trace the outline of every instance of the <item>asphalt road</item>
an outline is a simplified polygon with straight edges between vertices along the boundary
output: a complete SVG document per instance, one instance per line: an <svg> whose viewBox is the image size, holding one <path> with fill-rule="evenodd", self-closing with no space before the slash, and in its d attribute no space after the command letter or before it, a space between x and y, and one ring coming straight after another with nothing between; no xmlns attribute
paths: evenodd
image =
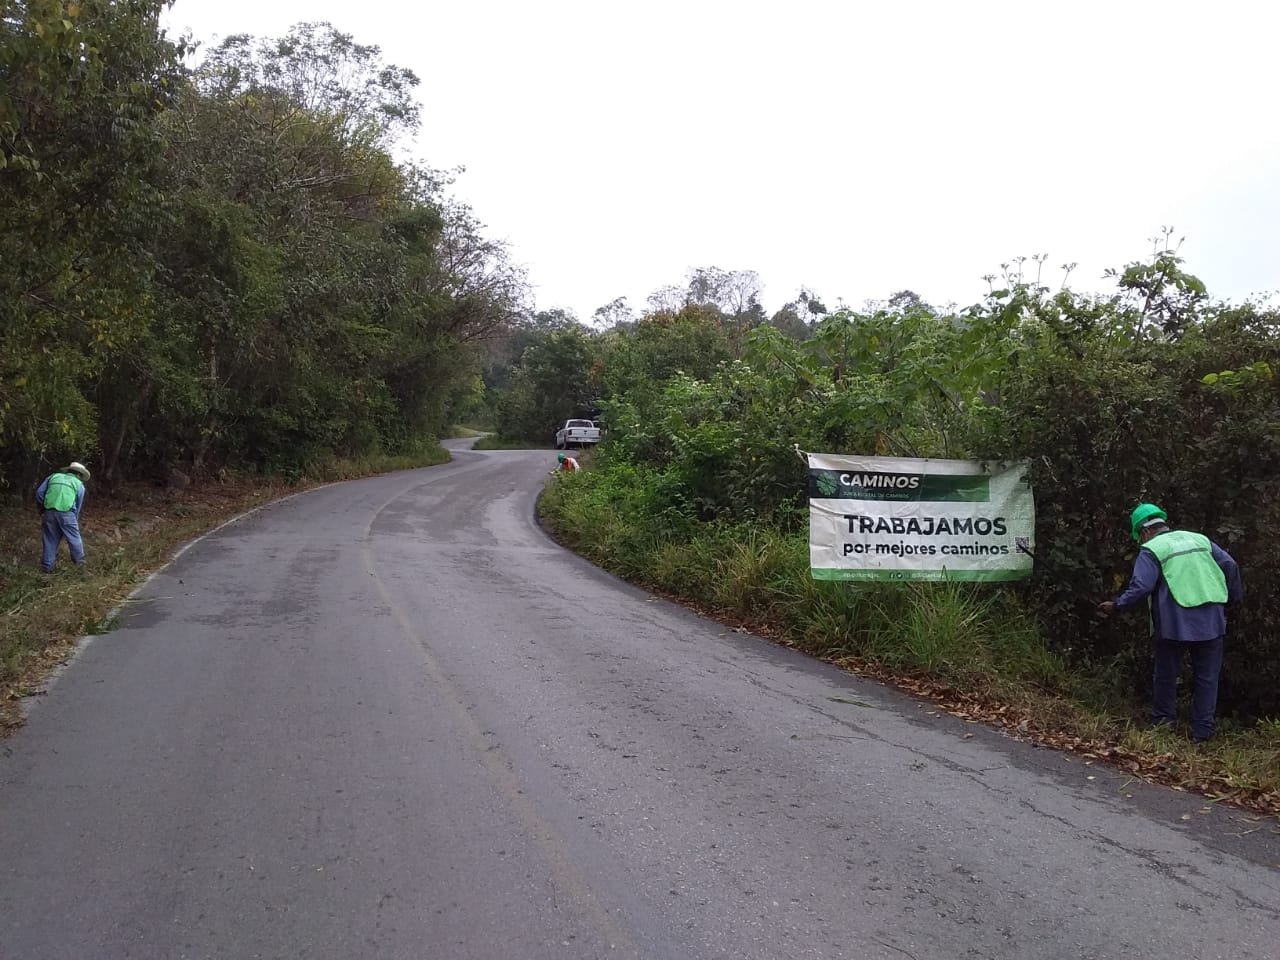
<svg viewBox="0 0 1280 960"><path fill-rule="evenodd" d="M1013 740L684 611L613 579L554 545L533 522L534 498L554 460L550 452L459 452L454 464L322 488L264 508L200 540L142 590L116 631L94 639L33 709L28 726L0 746L0 956L5 960L232 958L511 960L595 958L835 958L899 960L1086 958L1276 960L1280 955L1280 840L1276 826Z"/></svg>

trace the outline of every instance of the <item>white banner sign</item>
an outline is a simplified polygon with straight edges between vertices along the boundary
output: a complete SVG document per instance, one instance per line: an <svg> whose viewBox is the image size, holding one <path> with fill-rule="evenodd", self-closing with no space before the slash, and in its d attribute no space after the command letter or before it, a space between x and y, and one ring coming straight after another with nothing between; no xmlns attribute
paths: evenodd
<svg viewBox="0 0 1280 960"><path fill-rule="evenodd" d="M969 461L864 457L809 454L810 544L812 578L830 580L930 580L1009 581L1031 576L1034 550L1034 502L1023 464L995 468Z"/></svg>

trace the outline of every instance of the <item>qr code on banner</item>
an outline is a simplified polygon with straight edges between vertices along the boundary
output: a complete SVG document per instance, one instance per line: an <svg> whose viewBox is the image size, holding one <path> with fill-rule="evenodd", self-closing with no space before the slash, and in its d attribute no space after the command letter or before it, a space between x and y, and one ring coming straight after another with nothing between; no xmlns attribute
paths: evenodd
<svg viewBox="0 0 1280 960"><path fill-rule="evenodd" d="M1030 542L1029 537L1019 536L1015 538L1015 546L1018 551L1025 552L1030 552Z"/></svg>

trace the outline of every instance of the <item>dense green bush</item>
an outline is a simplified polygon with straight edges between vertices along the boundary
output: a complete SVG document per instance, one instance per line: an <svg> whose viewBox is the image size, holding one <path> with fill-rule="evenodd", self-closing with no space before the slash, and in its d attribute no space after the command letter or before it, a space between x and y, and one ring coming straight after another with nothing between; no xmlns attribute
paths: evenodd
<svg viewBox="0 0 1280 960"><path fill-rule="evenodd" d="M570 320L544 320L539 335L522 350L518 365L512 370L510 385L495 398L496 433L503 440L528 440L550 445L557 430L569 419L591 416L598 392L593 375L599 346L583 327Z"/></svg>
<svg viewBox="0 0 1280 960"><path fill-rule="evenodd" d="M1248 597L1232 615L1221 699L1225 708L1249 714L1280 714L1280 636L1268 614L1280 596L1280 552L1271 531L1280 519L1280 397L1272 371L1280 362L1277 316L1246 307L1205 310L1187 319L1176 334L1134 339L1129 318L1112 316L1090 325L1046 327L1022 353L1003 385L1001 403L974 410L972 449L977 456L1015 456L1029 460L1037 501L1037 564L1031 590L1054 647L1130 689L1146 690L1149 660L1146 646L1134 640L1143 627L1138 618L1101 624L1094 615L1094 603L1119 591L1136 551L1127 529L1127 513L1137 501L1152 500L1166 507L1174 525L1201 531L1228 549L1242 565Z"/></svg>

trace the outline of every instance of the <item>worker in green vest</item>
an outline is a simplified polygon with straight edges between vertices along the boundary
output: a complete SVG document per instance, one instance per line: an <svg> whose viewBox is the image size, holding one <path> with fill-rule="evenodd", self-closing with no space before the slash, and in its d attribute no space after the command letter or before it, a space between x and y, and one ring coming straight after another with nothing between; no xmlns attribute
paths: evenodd
<svg viewBox="0 0 1280 960"><path fill-rule="evenodd" d="M42 516L42 535L43 543L42 570L47 573L53 572L58 546L62 540L66 539L72 562L82 568L85 564L85 555L79 522L85 495L85 482L91 477L88 469L82 463L72 462L68 467L47 477L36 490L35 499Z"/></svg>
<svg viewBox="0 0 1280 960"><path fill-rule="evenodd" d="M1130 515L1131 534L1141 547L1128 588L1116 599L1099 605L1104 615L1129 609L1148 599L1150 607L1155 659L1152 722L1155 726L1172 725L1176 719L1176 683L1184 654L1190 654L1194 676L1191 728L1191 739L1203 742L1213 737L1219 679L1226 628L1225 604L1244 598L1239 566L1229 553L1202 534L1169 528L1165 511L1155 504L1139 504Z"/></svg>

